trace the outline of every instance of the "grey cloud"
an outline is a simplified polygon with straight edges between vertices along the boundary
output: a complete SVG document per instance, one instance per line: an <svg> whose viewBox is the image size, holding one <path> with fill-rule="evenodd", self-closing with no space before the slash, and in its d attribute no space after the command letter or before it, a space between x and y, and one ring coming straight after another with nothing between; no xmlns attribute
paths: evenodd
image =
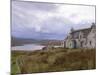
<svg viewBox="0 0 100 75"><path fill-rule="evenodd" d="M52 33L65 34L66 34L67 30L68 32L72 24L73 26L73 24L70 20L66 18L56 17L53 17L49 18L44 22L41 23L43 24L42 27L43 25L42 30L47 30L48 32L49 34L49 32Z"/></svg>
<svg viewBox="0 0 100 75"><path fill-rule="evenodd" d="M88 27L91 21L83 20L79 23L78 24L74 24L72 19L71 21L70 18L76 18L78 15L78 13L73 13L73 10L69 16L69 18L63 15L63 12L62 14L59 14L64 16L54 15L50 17L47 17L49 16L45 13L52 13L52 15L54 11L54 13L58 13L56 11L59 7L54 4L41 3L31 2L17 1L13 1L12 4L12 35L16 36L17 37L31 38L42 39L64 39L64 38L68 32L69 32L71 27L73 27L77 29L77 28ZM40 27L40 28L38 31L37 28L38 28ZM66 12L65 12L66 14L68 13ZM40 17L42 16L43 18ZM38 15L39 14L41 15Z"/></svg>
<svg viewBox="0 0 100 75"><path fill-rule="evenodd" d="M57 10L57 6L55 4L43 3L36 2L22 1L12 1L12 6L15 6L20 7L25 10L25 9L28 10L26 9L30 10L34 10L45 11L50 12L51 11L55 11L56 8Z"/></svg>

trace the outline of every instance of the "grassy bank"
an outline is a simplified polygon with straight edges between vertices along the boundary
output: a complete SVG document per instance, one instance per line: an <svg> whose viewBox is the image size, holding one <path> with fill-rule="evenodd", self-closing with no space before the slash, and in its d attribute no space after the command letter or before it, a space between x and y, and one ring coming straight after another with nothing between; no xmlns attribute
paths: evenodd
<svg viewBox="0 0 100 75"><path fill-rule="evenodd" d="M60 48L56 48L52 50L42 51L41 50L39 51L29 52L25 51L27 52L23 51L12 51L11 64L11 71L13 75L17 73L31 73L46 72L62 71L82 70L95 69L96 67L96 57L95 53L96 55L95 49L72 49Z"/></svg>

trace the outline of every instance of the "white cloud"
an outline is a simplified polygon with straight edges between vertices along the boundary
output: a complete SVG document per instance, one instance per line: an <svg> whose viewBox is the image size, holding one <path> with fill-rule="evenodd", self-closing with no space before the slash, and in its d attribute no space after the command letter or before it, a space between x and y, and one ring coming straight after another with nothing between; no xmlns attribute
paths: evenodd
<svg viewBox="0 0 100 75"><path fill-rule="evenodd" d="M60 14L64 17L68 18L73 22L77 24L83 20L95 20L95 7L93 6L87 6L73 5L57 5L59 6L58 10L59 14ZM74 15L74 16L71 15L75 14Z"/></svg>

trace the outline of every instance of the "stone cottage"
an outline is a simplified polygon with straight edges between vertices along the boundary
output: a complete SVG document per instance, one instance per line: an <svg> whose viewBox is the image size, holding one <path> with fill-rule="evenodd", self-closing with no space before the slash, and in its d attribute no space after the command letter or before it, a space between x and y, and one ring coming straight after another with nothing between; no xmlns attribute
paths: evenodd
<svg viewBox="0 0 100 75"><path fill-rule="evenodd" d="M63 46L66 48L96 48L96 27L95 23L92 23L91 27L89 28L82 29L76 30L75 30L72 28L70 32L66 38L65 38L63 42Z"/></svg>

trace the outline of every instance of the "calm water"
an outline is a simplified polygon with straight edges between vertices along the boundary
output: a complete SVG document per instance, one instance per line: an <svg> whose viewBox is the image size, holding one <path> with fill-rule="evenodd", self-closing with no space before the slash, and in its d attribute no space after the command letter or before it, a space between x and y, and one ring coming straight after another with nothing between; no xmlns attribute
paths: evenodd
<svg viewBox="0 0 100 75"><path fill-rule="evenodd" d="M21 46L15 46L10 48L13 50L19 50L30 51L39 50L43 48L45 46L34 44L25 44Z"/></svg>

